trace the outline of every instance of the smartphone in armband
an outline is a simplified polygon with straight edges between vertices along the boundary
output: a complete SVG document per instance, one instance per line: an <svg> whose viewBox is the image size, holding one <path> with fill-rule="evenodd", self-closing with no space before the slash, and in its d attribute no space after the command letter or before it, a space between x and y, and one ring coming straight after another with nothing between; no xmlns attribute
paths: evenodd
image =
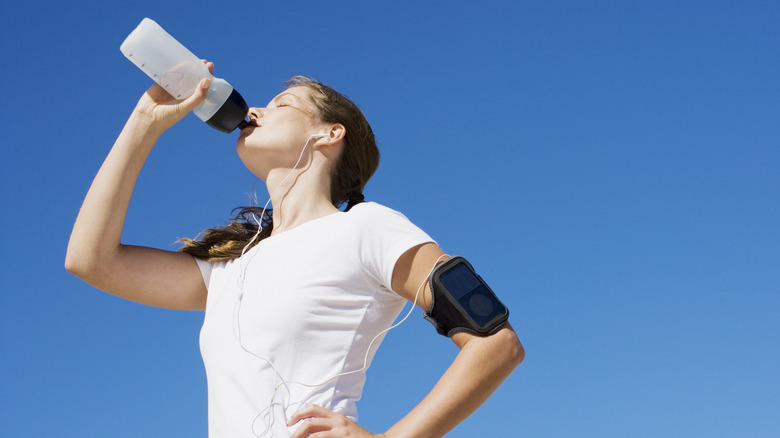
<svg viewBox="0 0 780 438"><path fill-rule="evenodd" d="M486 336L494 333L503 327L508 318L509 311L479 275L477 275L471 264L463 257L455 256L434 269L430 276L429 282L433 297L433 302L429 311L423 316L432 323L440 334L450 337L457 332L464 331L481 336Z"/></svg>

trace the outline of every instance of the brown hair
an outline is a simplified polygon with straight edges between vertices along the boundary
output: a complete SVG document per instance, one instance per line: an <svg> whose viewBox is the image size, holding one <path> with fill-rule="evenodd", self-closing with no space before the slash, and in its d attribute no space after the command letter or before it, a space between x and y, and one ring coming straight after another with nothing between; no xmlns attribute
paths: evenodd
<svg viewBox="0 0 780 438"><path fill-rule="evenodd" d="M333 171L331 182L331 201L337 208L347 202L346 211L363 200L362 192L367 182L378 167L380 156L371 127L362 112L351 100L332 88L305 76L295 76L286 81L286 89L301 86L309 88L311 102L315 108L315 114L322 122L343 124L345 131L343 147ZM262 224L262 230L252 246L271 234L273 225L271 209L266 210L261 218L262 207L240 207L235 209L231 222L227 226L211 228L202 232L198 240L185 238L178 240L185 245L179 250L197 258L210 261L229 260L240 256L244 248L251 241L258 229L257 220Z"/></svg>

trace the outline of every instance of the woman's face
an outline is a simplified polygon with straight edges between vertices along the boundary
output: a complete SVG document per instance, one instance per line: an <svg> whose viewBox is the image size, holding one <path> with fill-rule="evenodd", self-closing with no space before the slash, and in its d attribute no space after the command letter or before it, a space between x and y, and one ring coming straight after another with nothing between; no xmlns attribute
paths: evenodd
<svg viewBox="0 0 780 438"><path fill-rule="evenodd" d="M250 126L242 129L237 144L237 152L244 163L252 172L261 177L274 167L283 167L290 168L297 162L302 150L312 135L324 130L324 125L316 115L314 106L309 97L310 89L304 86L297 86L288 89L278 95L264 108L252 107L249 111ZM316 140L311 138L312 143Z"/></svg>

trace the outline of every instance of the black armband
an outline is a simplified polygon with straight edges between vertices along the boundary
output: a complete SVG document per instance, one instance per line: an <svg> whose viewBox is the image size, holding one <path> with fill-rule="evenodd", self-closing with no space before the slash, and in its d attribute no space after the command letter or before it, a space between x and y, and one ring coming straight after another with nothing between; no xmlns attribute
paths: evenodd
<svg viewBox="0 0 780 438"><path fill-rule="evenodd" d="M498 299L491 289L474 270L470 263L460 256L456 256L434 268L429 278L429 283L432 293L432 304L430 310L424 314L425 319L432 323L440 334L450 337L457 332L464 331L481 336L486 336L494 333L503 327L508 318L509 311Z"/></svg>

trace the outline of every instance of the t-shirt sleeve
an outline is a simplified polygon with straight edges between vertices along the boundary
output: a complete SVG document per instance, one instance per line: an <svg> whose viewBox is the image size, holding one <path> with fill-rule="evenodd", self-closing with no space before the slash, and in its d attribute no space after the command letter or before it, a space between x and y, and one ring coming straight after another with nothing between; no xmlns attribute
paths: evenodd
<svg viewBox="0 0 780 438"><path fill-rule="evenodd" d="M204 283L208 291L209 286L211 275L213 268L213 264L210 262L196 258L196 261L200 270Z"/></svg>
<svg viewBox="0 0 780 438"><path fill-rule="evenodd" d="M388 290L392 290L391 284L394 267L399 258L408 250L423 243L435 242L430 236L415 225L405 216L399 212L372 202L358 204L350 210L351 218L351 233L356 244L359 260L363 267L382 285Z"/></svg>

